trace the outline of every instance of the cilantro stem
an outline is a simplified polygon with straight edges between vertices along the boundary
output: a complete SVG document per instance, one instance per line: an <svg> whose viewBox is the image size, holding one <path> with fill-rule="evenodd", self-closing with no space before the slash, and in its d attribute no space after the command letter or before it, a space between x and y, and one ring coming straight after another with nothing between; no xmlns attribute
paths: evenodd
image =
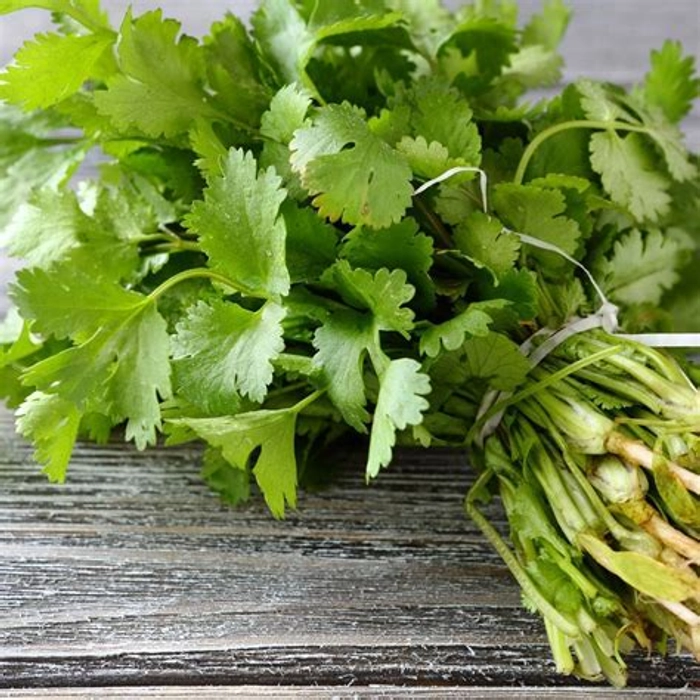
<svg viewBox="0 0 700 700"><path fill-rule="evenodd" d="M479 510L475 504L476 495L484 488L494 475L492 470L482 473L470 490L465 500L465 508L468 514L501 557L513 576L521 587L524 594L540 611L549 621L565 634L575 638L579 636L579 630L546 600L500 535Z"/></svg>
<svg viewBox="0 0 700 700"><path fill-rule="evenodd" d="M295 413L299 413L309 406L311 404L320 398L326 393L326 389L320 389L313 392L313 393L301 400L291 408Z"/></svg>
<svg viewBox="0 0 700 700"><path fill-rule="evenodd" d="M155 301L172 288L178 284L193 279L204 278L225 285L238 292L251 296L257 296L252 291L222 275L214 271L207 268L192 268L194 269L185 270L169 278L148 295L148 301Z"/></svg>
<svg viewBox="0 0 700 700"><path fill-rule="evenodd" d="M542 131L530 142L522 156L515 174L513 182L517 185L522 184L528 167L532 158L539 147L548 139L562 132L575 129L604 130L608 129L649 134L649 129L645 126L630 124L626 122L597 120L573 120L557 124Z"/></svg>
<svg viewBox="0 0 700 700"><path fill-rule="evenodd" d="M446 248L450 249L454 247L449 233L440 219L428 207L419 197L414 199L416 207L423 216L424 216L432 231L435 235Z"/></svg>

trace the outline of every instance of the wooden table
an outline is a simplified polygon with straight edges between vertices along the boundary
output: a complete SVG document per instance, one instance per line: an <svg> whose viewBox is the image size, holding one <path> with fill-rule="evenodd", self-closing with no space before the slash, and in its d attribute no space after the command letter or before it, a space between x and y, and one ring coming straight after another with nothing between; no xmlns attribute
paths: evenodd
<svg viewBox="0 0 700 700"><path fill-rule="evenodd" d="M222 506L199 481L197 448L155 449L143 454L116 442L106 447L79 446L65 487L50 486L33 465L29 448L14 435L10 413L0 409L0 694L4 697L226 697L315 698L338 697L608 697L611 691L556 676L541 623L521 608L518 589L495 554L463 514L461 501L470 479L464 456L451 451L403 452L373 487L363 485L361 445L338 458L338 477L333 488L302 495L299 511L283 522L274 522L259 503L237 511ZM577 18L565 48L569 63L567 78L584 74L633 83L645 72L645 55L666 36L676 36L697 52L700 37L700 4L695 0L624 0L577 0ZM700 667L687 657L650 658L630 658L630 689L614 697L690 696L700 685ZM186 3L168 0L168 12L189 19L194 29L231 2ZM33 14L0 20L3 50L43 20ZM700 149L700 122L696 113L685 125L691 145ZM0 261L0 283L10 274L6 262ZM522 1L525 12L537 3ZM245 10L250 2L232 5Z"/></svg>

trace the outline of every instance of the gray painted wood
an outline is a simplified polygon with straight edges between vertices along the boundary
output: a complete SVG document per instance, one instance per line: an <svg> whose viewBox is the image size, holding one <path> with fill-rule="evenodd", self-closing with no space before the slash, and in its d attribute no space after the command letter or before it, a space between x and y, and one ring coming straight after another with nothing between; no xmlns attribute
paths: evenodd
<svg viewBox="0 0 700 700"><path fill-rule="evenodd" d="M260 503L236 511L222 506L197 479L197 448L155 449L142 455L117 443L100 448L83 444L77 451L66 486L48 485L33 466L29 448L12 433L9 414L1 413L0 428L0 687L184 685L192 684L325 686L341 691L345 686L476 687L585 688L582 684L555 675L542 626L520 606L518 589L493 551L464 516L461 501L470 481L464 457L455 451L402 452L394 466L372 487L364 486L360 448L338 457L338 479L331 489L303 495L298 512L282 523L271 520ZM632 686L644 689L700 687L700 667L687 656L635 657L630 660Z"/></svg>
<svg viewBox="0 0 700 700"><path fill-rule="evenodd" d="M360 448L338 457L339 478L332 489L302 496L299 511L284 522L273 522L259 503L239 511L223 507L198 480L196 448L156 449L143 454L115 443L105 447L79 446L65 487L51 486L38 474L26 445L13 434L9 413L0 410L0 697L230 697L512 697L611 697L610 691L555 676L541 623L520 607L518 590L500 561L462 513L461 498L469 483L468 467L458 452L404 452L374 487L364 486ZM577 15L564 47L568 80L583 74L633 83L643 75L649 50L668 36L680 39L697 54L700 41L700 4L695 0L573 0ZM614 697L690 697L700 685L700 667L686 656L648 659L638 656L630 660L632 690ZM167 0L167 13L185 19L186 31L199 35L225 8L244 13L252 2ZM0 58L5 60L26 35L45 27L45 13L26 11L17 16L0 18ZM686 125L689 142L700 149L700 121L696 114ZM0 286L10 275L9 263L0 257ZM117 16L128 3L112 1L105 4ZM154 7L157 2L134 2L138 11ZM521 0L526 15L539 3Z"/></svg>

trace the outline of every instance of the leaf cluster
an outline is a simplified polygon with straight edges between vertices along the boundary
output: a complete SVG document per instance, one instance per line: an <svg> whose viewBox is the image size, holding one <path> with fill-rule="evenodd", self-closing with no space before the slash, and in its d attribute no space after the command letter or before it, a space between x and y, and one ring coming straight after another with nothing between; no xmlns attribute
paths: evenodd
<svg viewBox="0 0 700 700"><path fill-rule="evenodd" d="M437 0L351 0L317 4L300 0L262 0L249 26L228 13L201 40L183 34L179 23L157 11L127 15L113 28L96 0L0 0L0 14L37 6L52 11L57 28L24 44L0 78L0 244L26 262L10 291L16 310L1 328L0 361L3 395L18 408L18 428L36 444L36 456L52 480L64 480L74 442L82 434L99 440L121 423L139 448L153 444L163 429L171 443L199 439L208 444L203 475L228 502L244 501L254 480L275 517L296 504L298 481L314 451L345 432L369 435L367 478L373 478L390 462L396 441L427 444L463 444L482 394L490 389L513 391L524 381L530 366L517 347L533 330L594 309L599 301L561 255L531 244L535 238L590 266L612 300L634 312L661 303L696 250L693 208L675 206L698 181L697 166L684 147L678 125L700 90L692 61L670 42L652 56L650 72L635 90L581 80L553 98L533 105L522 99L530 89L557 83L562 61L556 50L571 15L562 0L551 0L522 28L514 1L478 2L452 14ZM100 153L98 176L75 175L88 154ZM460 174L418 195L418 186L454 167ZM483 209L478 168L488 180L488 206Z"/></svg>

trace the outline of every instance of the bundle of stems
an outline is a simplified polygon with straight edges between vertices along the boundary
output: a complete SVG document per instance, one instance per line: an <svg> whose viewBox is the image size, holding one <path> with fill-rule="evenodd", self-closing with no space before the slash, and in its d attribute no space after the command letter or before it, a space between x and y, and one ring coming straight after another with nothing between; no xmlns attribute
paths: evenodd
<svg viewBox="0 0 700 700"><path fill-rule="evenodd" d="M700 526L700 395L674 358L655 349L597 331L580 334L561 345L535 369L519 394L510 398L500 424L472 454L482 472L466 498L467 511L501 555L522 588L525 605L542 615L558 670L593 680L605 678L619 687L626 682L624 654L635 648L666 650L669 640L700 658L700 543L698 537ZM497 494L501 499L510 529L511 547L479 508L479 502Z"/></svg>

